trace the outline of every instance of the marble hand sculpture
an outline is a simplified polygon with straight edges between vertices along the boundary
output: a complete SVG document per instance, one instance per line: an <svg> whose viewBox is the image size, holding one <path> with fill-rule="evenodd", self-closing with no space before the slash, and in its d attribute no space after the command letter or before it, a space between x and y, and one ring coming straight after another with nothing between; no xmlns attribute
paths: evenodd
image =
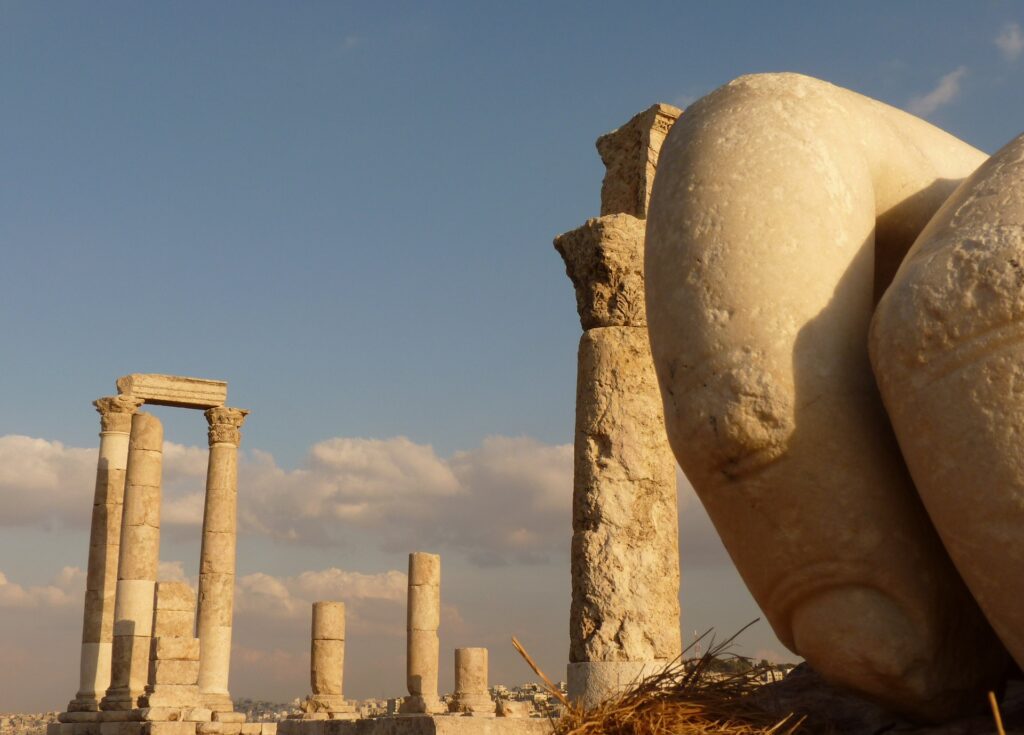
<svg viewBox="0 0 1024 735"><path fill-rule="evenodd" d="M645 263L647 323L672 451L698 493L746 583L781 641L827 678L922 719L942 720L984 705L984 693L999 686L1013 660L1024 666L1024 417L1024 135L988 159L985 154L912 115L824 82L791 73L741 77L698 101L677 120L662 147L647 220Z"/></svg>

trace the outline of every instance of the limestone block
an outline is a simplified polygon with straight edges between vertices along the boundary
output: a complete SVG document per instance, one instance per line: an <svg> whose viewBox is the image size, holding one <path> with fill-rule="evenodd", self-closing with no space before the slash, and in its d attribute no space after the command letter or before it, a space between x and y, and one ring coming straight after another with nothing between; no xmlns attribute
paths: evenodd
<svg viewBox="0 0 1024 735"><path fill-rule="evenodd" d="M146 722L143 731L143 735L196 735L196 723L176 721L177 722Z"/></svg>
<svg viewBox="0 0 1024 735"><path fill-rule="evenodd" d="M153 634L157 637L168 637L191 638L195 635L194 618L192 612L169 610L158 610L154 613Z"/></svg>
<svg viewBox="0 0 1024 735"><path fill-rule="evenodd" d="M440 622L440 587L435 585L410 585L408 589L407 620L407 630L438 630Z"/></svg>
<svg viewBox="0 0 1024 735"><path fill-rule="evenodd" d="M210 694L228 694L226 689L229 678L230 657L232 636L232 629L231 625L223 626L210 625L200 630L201 662L199 684L204 696Z"/></svg>
<svg viewBox="0 0 1024 735"><path fill-rule="evenodd" d="M455 693L460 695L469 694L486 693L488 689L488 648L455 648Z"/></svg>
<svg viewBox="0 0 1024 735"><path fill-rule="evenodd" d="M215 573L228 574L234 574L236 559L236 534L232 532L213 533L209 532L203 534L203 553L201 554L200 573L205 574Z"/></svg>
<svg viewBox="0 0 1024 735"><path fill-rule="evenodd" d="M155 582L147 579L132 580L122 579L117 581L117 595L114 618L114 635L135 635L148 637L152 635L152 626Z"/></svg>
<svg viewBox="0 0 1024 735"><path fill-rule="evenodd" d="M164 661L174 660L191 661L198 661L200 653L200 643L198 638L184 637L154 637L152 658Z"/></svg>
<svg viewBox="0 0 1024 735"><path fill-rule="evenodd" d="M826 83L791 73L745 76L704 97L676 122L663 146L647 224L645 272L648 324L671 444L743 578L781 641L829 680L920 718L943 719L974 707L999 680L1006 656L953 568L920 503L889 429L867 357L868 325L887 264L899 260L951 190L985 160L984 154L911 115Z"/></svg>
<svg viewBox="0 0 1024 735"><path fill-rule="evenodd" d="M327 601L313 602L312 611L312 639L345 641L345 606L344 602Z"/></svg>
<svg viewBox="0 0 1024 735"><path fill-rule="evenodd" d="M583 226L554 238L554 246L565 261L566 271L576 290L577 308L583 329L608 326L625 326L644 327L646 323L643 275L643 246L645 231L645 222L627 214L614 214L588 220Z"/></svg>
<svg viewBox="0 0 1024 735"><path fill-rule="evenodd" d="M496 717L517 718L528 718L530 714L531 708L528 702L499 699L496 705Z"/></svg>
<svg viewBox="0 0 1024 735"><path fill-rule="evenodd" d="M204 533L237 533L237 462L231 462L231 473L219 472L210 475L207 484L207 496L204 514L203 529ZM215 480L217 485L223 483L227 487L218 487L210 482ZM223 448L218 445L212 449L217 450ZM223 447L234 452L231 447Z"/></svg>
<svg viewBox="0 0 1024 735"><path fill-rule="evenodd" d="M277 735L278 727L278 723L261 723L261 735Z"/></svg>
<svg viewBox="0 0 1024 735"><path fill-rule="evenodd" d="M408 585L434 585L439 586L441 581L441 559L439 555L422 552L414 552L409 555L409 568Z"/></svg>
<svg viewBox="0 0 1024 735"><path fill-rule="evenodd" d="M1024 139L1021 135L981 165L945 203L918 238L875 311L871 335L871 355L881 393L920 496L958 570L987 617L1018 663L1024 662L1024 611L1020 603L1020 580L1024 574L1024 546L1020 542L1020 529L1024 524L1024 466L1021 461L1020 437L1024 431L1024 328Z"/></svg>
<svg viewBox="0 0 1024 735"><path fill-rule="evenodd" d="M333 695L343 695L343 673L345 644L344 640L334 640L312 639L311 644L311 686L314 694Z"/></svg>
<svg viewBox="0 0 1024 735"><path fill-rule="evenodd" d="M669 131L676 120L682 114L682 110L668 104L656 104L635 116L628 122L616 130L602 136L596 141L597 149L606 168L601 194L601 214L626 213L642 219L646 216L661 147Z"/></svg>
<svg viewBox="0 0 1024 735"><path fill-rule="evenodd" d="M235 578L233 574L223 574L208 573L200 575L199 624L201 628L205 626L232 626L234 590Z"/></svg>
<svg viewBox="0 0 1024 735"><path fill-rule="evenodd" d="M128 460L130 466L132 450L142 450L162 452L163 442L163 430L162 423L154 415L143 412L137 412L132 418Z"/></svg>
<svg viewBox="0 0 1024 735"><path fill-rule="evenodd" d="M262 731L262 723L242 723L240 731L242 735L261 735Z"/></svg>
<svg viewBox="0 0 1024 735"><path fill-rule="evenodd" d="M241 723L245 722L245 715L242 713L231 711L215 711L213 715L214 721L226 723Z"/></svg>
<svg viewBox="0 0 1024 735"><path fill-rule="evenodd" d="M209 709L201 707L194 707L186 711L183 719L190 722L211 722L213 712Z"/></svg>
<svg viewBox="0 0 1024 735"><path fill-rule="evenodd" d="M197 728L197 735L224 735L224 723L216 722L205 722L199 724Z"/></svg>
<svg viewBox="0 0 1024 735"><path fill-rule="evenodd" d="M146 403L187 408L208 408L225 405L227 393L227 383L223 381L155 374L130 374L117 379L116 384L118 393L144 399Z"/></svg>
<svg viewBox="0 0 1024 735"><path fill-rule="evenodd" d="M165 708L192 709L198 705L198 687L194 684L161 684L154 685L151 691L146 694L144 703L147 708Z"/></svg>
<svg viewBox="0 0 1024 735"><path fill-rule="evenodd" d="M106 721L101 723L100 728L101 735L143 735L143 723L135 721Z"/></svg>
<svg viewBox="0 0 1024 735"><path fill-rule="evenodd" d="M407 634L407 685L410 695L418 695L437 696L437 687L439 646L439 638L436 631L410 630Z"/></svg>
<svg viewBox="0 0 1024 735"><path fill-rule="evenodd" d="M159 559L159 545L160 541L159 528L145 525L136 526L125 524L122 528L122 542L120 548L120 556L118 574L120 580L139 581L148 581L156 578Z"/></svg>
<svg viewBox="0 0 1024 735"><path fill-rule="evenodd" d="M130 478L130 484L139 487L159 487L161 483L163 454L162 447L158 449L145 449L138 447L133 447L129 454L128 465L129 467L125 475Z"/></svg>
<svg viewBox="0 0 1024 735"><path fill-rule="evenodd" d="M625 327L592 328L582 336L579 349L573 509L571 638L570 661L649 660L672 660L680 653L678 551L678 525L675 462L664 434L662 409L645 330Z"/></svg>
<svg viewBox="0 0 1024 735"><path fill-rule="evenodd" d="M195 593L189 584L185 582L159 581L156 585L156 598L155 609L166 611L194 612L196 604L196 598Z"/></svg>
<svg viewBox="0 0 1024 735"><path fill-rule="evenodd" d="M154 684L192 685L197 683L199 670L199 660L157 660L150 663L150 682Z"/></svg>

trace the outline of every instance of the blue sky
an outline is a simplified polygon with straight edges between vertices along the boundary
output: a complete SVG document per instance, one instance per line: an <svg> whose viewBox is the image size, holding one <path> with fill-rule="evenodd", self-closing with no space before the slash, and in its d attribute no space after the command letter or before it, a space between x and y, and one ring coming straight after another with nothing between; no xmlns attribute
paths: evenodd
<svg viewBox="0 0 1024 735"><path fill-rule="evenodd" d="M86 450L95 447L98 421L89 401L112 392L115 377L130 372L165 372L229 380L230 403L253 410L243 438L251 482L266 493L243 542L240 574L270 573L283 579L335 567L372 575L403 568L401 543L385 539L391 526L443 552L464 629L481 631L493 607L521 610L492 627L519 625L547 651L565 650L567 586L565 507L547 497L565 488L566 445L572 441L577 321L573 293L550 239L597 214L602 168L592 141L657 100L682 106L743 72L804 72L911 110L990 153L1019 133L1024 121L1024 2L695 3L43 3L0 1L0 330L0 437L27 436L45 444L11 444L6 453L30 468L64 466L33 486L12 470L0 475L0 498L51 492L75 509L0 517L0 573L29 594L69 566L84 566L85 537L80 516L90 501ZM549 512L535 555L421 527L400 515L380 515L380 526L323 528L298 524L316 543L258 526L284 485L301 497L311 476L368 480L374 461L402 469L411 494L424 482L443 497L450 469L461 492L473 494L484 481ZM684 626L742 622L757 614L712 539L698 539L702 562L682 559L693 595L684 599ZM200 415L163 410L168 439L182 445L180 484L169 483L168 500L181 499L179 522L165 536L164 556L194 575L194 498L202 470L185 448L206 444ZM45 705L25 687L0 696L0 708L57 708L73 694L73 676L53 684ZM553 469L541 479L500 474L498 456ZM69 605L52 625L66 632L72 672L77 623ZM254 693L287 692L292 684L243 679ZM297 635L281 633L280 655L296 657L304 623ZM386 668L357 696L401 682ZM518 662L491 654L499 675L512 680ZM0 610L16 631L27 604ZM751 643L751 651L777 647L769 632ZM487 436L527 442L487 446ZM557 671L564 663L552 652L545 666Z"/></svg>

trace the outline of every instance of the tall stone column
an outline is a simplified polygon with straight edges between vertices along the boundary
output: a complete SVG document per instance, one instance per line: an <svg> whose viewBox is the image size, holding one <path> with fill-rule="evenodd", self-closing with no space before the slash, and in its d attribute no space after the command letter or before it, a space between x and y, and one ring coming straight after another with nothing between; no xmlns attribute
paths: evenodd
<svg viewBox="0 0 1024 735"><path fill-rule="evenodd" d="M249 411L237 408L215 407L204 411L209 427L209 457L200 563L198 614L198 634L200 645L199 687L203 705L216 712L233 712L233 704L228 688L231 650L233 603L236 560L237 512L237 451L241 438L240 430Z"/></svg>
<svg viewBox="0 0 1024 735"><path fill-rule="evenodd" d="M113 634L111 684L101 704L103 710L127 710L136 708L148 682L149 659L154 607L154 598L159 558L159 540L163 430L161 422L150 413L136 413L132 419L128 453L120 543Z"/></svg>
<svg viewBox="0 0 1024 735"><path fill-rule="evenodd" d="M114 612L122 512L132 416L142 403L141 399L125 396L99 398L93 403L101 418L100 441L89 547L87 582L84 607L79 691L68 706L68 712L97 711L101 700L110 684Z"/></svg>
<svg viewBox="0 0 1024 735"><path fill-rule="evenodd" d="M576 291L578 310L584 332L579 345L576 410L570 634L569 696L591 705L664 666L681 653L676 463L665 432L662 403L648 341L644 300L643 255L646 210L661 142L680 111L665 105L655 105L597 143L607 171L602 190L602 216L554 239Z"/></svg>
<svg viewBox="0 0 1024 735"><path fill-rule="evenodd" d="M419 552L409 554L407 625L407 686L409 694L403 701L400 709L401 713L434 713L443 711L438 695L440 592L441 561L439 555Z"/></svg>

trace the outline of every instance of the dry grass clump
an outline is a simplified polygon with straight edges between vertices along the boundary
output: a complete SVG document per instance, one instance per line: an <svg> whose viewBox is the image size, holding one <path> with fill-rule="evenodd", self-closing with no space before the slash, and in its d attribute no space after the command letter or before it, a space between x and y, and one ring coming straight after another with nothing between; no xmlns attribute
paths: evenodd
<svg viewBox="0 0 1024 735"><path fill-rule="evenodd" d="M700 639L679 658L660 672L640 681L623 693L591 709L585 709L569 701L539 669L515 638L512 642L551 693L564 705L563 715L552 723L554 735L789 735L802 731L804 721L791 715L781 718L750 697L763 683L769 669L728 653L728 649L739 633L720 644L711 643L707 652L698 658L683 658Z"/></svg>

